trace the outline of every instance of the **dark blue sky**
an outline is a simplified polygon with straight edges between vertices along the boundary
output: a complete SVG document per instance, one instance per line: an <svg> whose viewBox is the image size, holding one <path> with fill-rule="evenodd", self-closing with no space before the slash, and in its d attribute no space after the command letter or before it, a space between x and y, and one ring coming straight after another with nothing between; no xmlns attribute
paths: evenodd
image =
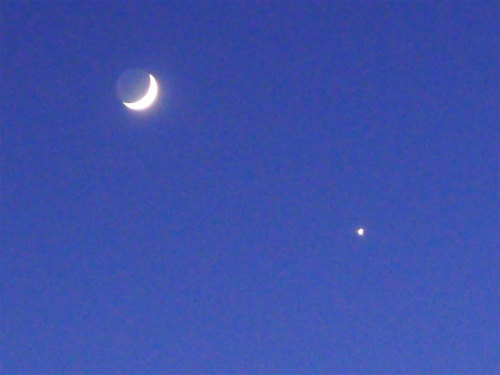
<svg viewBox="0 0 500 375"><path fill-rule="evenodd" d="M1 208L1 374L498 374L500 370L500 114L500 4L496 2L198 2L1 2ZM115 96L116 79L128 68L142 68L157 76L162 95L152 110L140 114L126 109ZM358 225L367 228L365 238L355 236Z"/></svg>

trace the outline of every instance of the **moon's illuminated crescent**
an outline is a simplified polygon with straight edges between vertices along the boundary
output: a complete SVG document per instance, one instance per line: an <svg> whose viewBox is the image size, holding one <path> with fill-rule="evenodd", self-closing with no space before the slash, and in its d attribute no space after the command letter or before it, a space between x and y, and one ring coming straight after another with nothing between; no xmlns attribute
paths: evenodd
<svg viewBox="0 0 500 375"><path fill-rule="evenodd" d="M134 102L122 102L125 106L133 110L143 110L147 108L152 105L156 98L158 93L158 86L156 80L153 75L149 74L150 81L150 85L148 90L146 94L140 99Z"/></svg>

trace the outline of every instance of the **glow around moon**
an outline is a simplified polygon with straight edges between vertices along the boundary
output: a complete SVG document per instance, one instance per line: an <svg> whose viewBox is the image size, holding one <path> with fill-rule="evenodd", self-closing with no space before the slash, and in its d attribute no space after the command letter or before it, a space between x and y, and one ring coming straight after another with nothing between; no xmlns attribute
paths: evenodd
<svg viewBox="0 0 500 375"><path fill-rule="evenodd" d="M134 102L123 102L124 105L130 109L138 111L146 109L152 105L156 99L158 92L158 85L153 75L149 74L150 82L149 88L146 94L140 99Z"/></svg>

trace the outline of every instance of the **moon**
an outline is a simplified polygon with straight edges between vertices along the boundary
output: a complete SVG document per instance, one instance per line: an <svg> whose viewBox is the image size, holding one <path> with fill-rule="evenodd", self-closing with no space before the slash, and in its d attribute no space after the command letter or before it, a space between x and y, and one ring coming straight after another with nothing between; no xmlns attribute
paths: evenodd
<svg viewBox="0 0 500 375"><path fill-rule="evenodd" d="M158 94L158 85L153 75L149 74L150 83L148 90L144 96L140 99L134 102L123 102L124 105L130 109L134 110L139 111L146 109L152 105L156 99Z"/></svg>
<svg viewBox="0 0 500 375"><path fill-rule="evenodd" d="M357 231L358 236L362 237L363 235L364 237L364 228L358 228Z"/></svg>

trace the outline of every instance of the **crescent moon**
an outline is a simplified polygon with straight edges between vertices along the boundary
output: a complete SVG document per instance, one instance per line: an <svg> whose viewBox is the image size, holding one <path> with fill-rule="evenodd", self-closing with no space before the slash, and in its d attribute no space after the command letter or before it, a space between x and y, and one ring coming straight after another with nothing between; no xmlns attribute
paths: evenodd
<svg viewBox="0 0 500 375"><path fill-rule="evenodd" d="M153 75L149 74L150 81L150 85L148 90L146 94L140 99L134 102L122 102L125 106L133 110L143 110L147 108L152 105L156 98L158 93L158 86L156 80Z"/></svg>

